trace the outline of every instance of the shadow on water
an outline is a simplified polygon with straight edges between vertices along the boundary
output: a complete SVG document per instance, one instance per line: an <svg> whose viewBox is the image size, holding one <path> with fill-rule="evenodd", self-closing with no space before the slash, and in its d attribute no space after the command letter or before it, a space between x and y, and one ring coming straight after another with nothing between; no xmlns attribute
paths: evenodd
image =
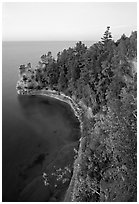
<svg viewBox="0 0 139 204"><path fill-rule="evenodd" d="M57 100L42 96L26 96L18 95L18 101L21 109L21 113L23 116L23 128L25 129L29 127L32 131L25 135L25 134L22 135L18 144L22 156L17 159L16 164L17 183L16 187L17 195L11 200L16 201L57 201L62 201L71 179L73 168L73 164L76 154L74 149L78 149L78 140L80 136L79 123L78 119L76 118L68 105ZM6 197L2 199L6 201ZM19 153L15 150L17 155Z"/></svg>

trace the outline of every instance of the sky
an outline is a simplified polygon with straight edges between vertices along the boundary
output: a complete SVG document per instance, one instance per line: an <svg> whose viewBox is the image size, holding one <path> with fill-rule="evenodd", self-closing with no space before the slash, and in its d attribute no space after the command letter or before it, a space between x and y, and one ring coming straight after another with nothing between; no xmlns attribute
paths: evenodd
<svg viewBox="0 0 139 204"><path fill-rule="evenodd" d="M2 10L2 37L3 41L50 41L57 40L80 41L98 41L103 35L107 27L110 26L112 34L114 40L119 39L124 32L128 37L132 31L137 30L137 4L134 2L112 2L107 3L101 2L97 3L93 2L58 2L54 3L42 2L21 2L23 3L15 2L4 2Z"/></svg>

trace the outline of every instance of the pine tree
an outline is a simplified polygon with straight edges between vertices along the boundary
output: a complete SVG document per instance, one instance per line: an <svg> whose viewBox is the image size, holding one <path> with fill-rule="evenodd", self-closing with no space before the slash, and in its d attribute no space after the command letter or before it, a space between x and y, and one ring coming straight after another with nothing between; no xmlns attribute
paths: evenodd
<svg viewBox="0 0 139 204"><path fill-rule="evenodd" d="M103 44L105 45L108 41L112 40L112 36L110 30L110 26L107 26L107 29L104 34L102 38L101 37L102 43Z"/></svg>

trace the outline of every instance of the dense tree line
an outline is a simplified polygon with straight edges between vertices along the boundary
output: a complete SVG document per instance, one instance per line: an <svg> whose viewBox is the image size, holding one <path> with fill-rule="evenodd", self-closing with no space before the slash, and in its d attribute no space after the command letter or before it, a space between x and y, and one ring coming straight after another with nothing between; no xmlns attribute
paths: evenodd
<svg viewBox="0 0 139 204"><path fill-rule="evenodd" d="M84 177L84 182L80 184L80 189L79 198L83 197L78 201L136 201L136 147L136 137L137 131L136 127L137 117L137 73L136 69L137 49L137 31L132 32L130 38L123 34L120 39L115 42L110 31L110 27L107 27L107 29L100 41L88 48L81 42L76 43L75 47L66 49L58 53L56 59L53 58L51 52L41 57L41 60L35 70L31 69L30 63L27 67L23 66L19 68L22 76L23 76L23 83L27 85L26 89L39 89L48 88L63 92L67 95L75 97L77 101L81 101L87 106L92 108L93 114L93 119L86 119L87 132L88 136L88 147L85 152L83 166L81 167ZM27 76L25 70L30 70L31 74ZM89 189L95 189L94 192ZM86 169L84 166L86 163Z"/></svg>

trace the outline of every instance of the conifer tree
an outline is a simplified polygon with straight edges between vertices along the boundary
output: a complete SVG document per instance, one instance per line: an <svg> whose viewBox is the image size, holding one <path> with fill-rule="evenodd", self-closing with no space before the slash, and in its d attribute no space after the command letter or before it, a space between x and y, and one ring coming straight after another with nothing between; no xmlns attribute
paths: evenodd
<svg viewBox="0 0 139 204"><path fill-rule="evenodd" d="M101 39L103 44L105 44L109 41L112 40L112 36L110 30L110 26L107 26L107 29L104 34L102 38Z"/></svg>

